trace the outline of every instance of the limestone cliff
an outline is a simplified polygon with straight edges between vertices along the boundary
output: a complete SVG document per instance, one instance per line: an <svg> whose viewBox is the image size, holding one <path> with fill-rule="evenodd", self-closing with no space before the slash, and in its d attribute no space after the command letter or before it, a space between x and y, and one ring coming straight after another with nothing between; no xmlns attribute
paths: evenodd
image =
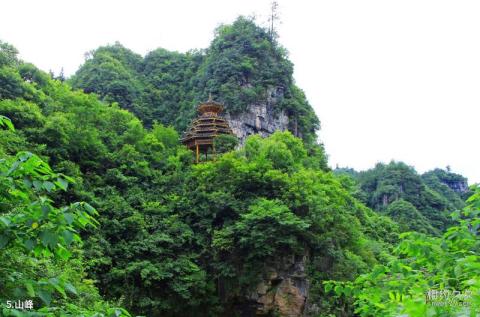
<svg viewBox="0 0 480 317"><path fill-rule="evenodd" d="M276 266L271 268L266 277L257 287L256 291L251 295L251 299L257 302L256 316L279 315L277 316L293 317L302 316L304 311L308 295L308 282L305 270L306 260L306 256L300 257L291 256L284 258L278 262Z"/></svg>
<svg viewBox="0 0 480 317"><path fill-rule="evenodd" d="M227 315L233 313L243 317L269 316L296 317L304 316L309 290L309 285L305 269L307 260L307 256L292 256L286 256L270 264L264 273L263 277L254 290L240 298L236 298L231 311Z"/></svg>
<svg viewBox="0 0 480 317"><path fill-rule="evenodd" d="M442 182L455 192L460 194L464 193L468 191L468 184L466 179L462 179L460 180L452 180L454 181L441 180Z"/></svg>
<svg viewBox="0 0 480 317"><path fill-rule="evenodd" d="M254 134L258 134L265 137L278 130L284 131L290 128L291 121L284 110L278 110L278 98L284 95L281 88L272 88L268 90L268 98L263 102L255 104L251 104L247 106L246 110L235 114L226 113L225 117L228 121L234 133L239 139L239 143L243 144L248 136Z"/></svg>

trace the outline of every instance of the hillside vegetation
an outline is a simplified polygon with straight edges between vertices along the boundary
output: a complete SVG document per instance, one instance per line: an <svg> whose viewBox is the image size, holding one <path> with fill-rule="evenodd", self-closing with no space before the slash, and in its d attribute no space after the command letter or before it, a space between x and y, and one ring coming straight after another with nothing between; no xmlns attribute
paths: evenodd
<svg viewBox="0 0 480 317"><path fill-rule="evenodd" d="M227 112L236 113L244 111L248 105L263 102L269 98L268 93L272 88L279 91L278 111L285 110L290 118L295 122L302 136L312 142L316 140L315 132L319 127L319 121L304 94L295 84L292 75L294 66L288 59L287 51L265 30L248 18L240 17L232 25L222 25L216 29L214 39L209 47L203 50L193 50L187 53L171 52L161 48L150 52L144 58L119 44L101 47L91 52L87 59L70 81L74 88L82 88L86 93L94 92L107 102L117 102L120 106L133 112L149 127L156 121L166 125L172 125L179 131L184 131L195 114L195 105L207 99L210 92L217 101L224 103Z"/></svg>
<svg viewBox="0 0 480 317"><path fill-rule="evenodd" d="M378 163L373 169L357 172L352 169L336 169L335 173L341 175L348 175L354 179L356 190L356 197L377 212L388 215L399 223L405 232L411 230L437 235L446 230L452 223L450 216L451 211L460 210L465 207L465 200L471 193L468 188L466 178L446 170L436 169L420 175L411 167L401 162L391 162L387 164Z"/></svg>
<svg viewBox="0 0 480 317"><path fill-rule="evenodd" d="M358 185L349 177L337 175L326 167L326 155L313 137L319 121L291 78L292 66L274 38L246 18L239 18L234 24L220 27L210 48L203 52L183 54L157 50L143 58L118 45L97 49L70 81L55 80L31 64L18 60L16 48L0 42L0 315L5 316L252 316L257 308L249 296L273 269L288 259L302 259L309 288L305 312L310 316L396 316L406 311L416 317L429 310L432 316L455 316L457 309L432 309L424 305L415 312L414 305L428 288L448 287L472 292L471 313L478 312L480 282L478 220L480 193L471 196L463 212L448 221L447 210L464 207L463 200L435 181L446 176L439 172L424 176L428 186L411 170L402 164L382 166ZM198 100L203 100L210 91L236 111L263 95L269 85L285 87L285 98L280 105L299 118L305 139L296 138L289 132L277 132L266 138L251 135L242 148L222 153L213 160L193 165L193 154L179 142L179 133ZM33 299L34 310L9 309L7 301ZM279 315L278 306L266 311L267 316ZM403 233L406 229L423 232ZM388 193L385 207L383 193Z"/></svg>

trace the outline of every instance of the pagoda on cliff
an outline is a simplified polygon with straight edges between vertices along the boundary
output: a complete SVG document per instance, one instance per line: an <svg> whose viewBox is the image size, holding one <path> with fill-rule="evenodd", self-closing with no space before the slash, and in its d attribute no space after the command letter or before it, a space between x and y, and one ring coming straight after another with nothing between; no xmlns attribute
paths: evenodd
<svg viewBox="0 0 480 317"><path fill-rule="evenodd" d="M210 94L208 101L198 105L197 110L199 114L197 118L192 121L189 128L184 134L181 140L183 144L196 153L196 162L199 163L200 153L204 153L206 158L208 158L208 151L210 150L215 153L214 139L219 135L224 134L234 135L227 121L219 115L223 110L223 105L217 102L213 101Z"/></svg>

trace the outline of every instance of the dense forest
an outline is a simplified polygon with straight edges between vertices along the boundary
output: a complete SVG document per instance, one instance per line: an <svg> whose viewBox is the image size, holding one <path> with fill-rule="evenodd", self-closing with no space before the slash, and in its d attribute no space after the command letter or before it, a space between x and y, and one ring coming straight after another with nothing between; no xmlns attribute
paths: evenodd
<svg viewBox="0 0 480 317"><path fill-rule="evenodd" d="M338 175L348 176L354 179L355 197L372 209L393 219L399 224L402 231L412 230L433 235L438 235L446 230L452 223L450 215L452 211L459 210L465 207L465 200L472 194L467 185L467 179L448 170L436 169L420 175L411 167L401 162L391 162L387 164L379 163L372 169L360 172L347 168L337 168L334 172Z"/></svg>
<svg viewBox="0 0 480 317"><path fill-rule="evenodd" d="M277 111L285 110L290 117L295 117L300 133L312 143L316 138L315 132L319 127L319 121L303 92L295 84L292 77L293 66L287 57L287 51L278 44L274 35L252 23L249 19L241 17L231 25L223 25L217 28L214 39L209 48L202 50L193 50L185 54L159 49L150 52L144 58L124 47L119 43L99 48L89 53L86 61L73 77L69 80L73 88L80 88L88 93L95 92L105 102L117 102L122 108L127 109L141 119L145 126L150 127L156 121L165 125L172 125L179 131L184 131L190 121L195 115L195 108L191 106L206 100L210 92L217 101L224 103L227 111L233 113L243 112L247 105L267 99L269 88L274 87L281 91Z"/></svg>
<svg viewBox="0 0 480 317"><path fill-rule="evenodd" d="M466 178L440 168L421 175L403 162L391 162L360 173L350 169L329 170L324 148L316 139L320 123L302 91L293 83L293 65L275 35L242 16L232 24L219 27L209 48L183 54L158 48L143 57L118 44L98 48L90 53L84 64L71 79L56 78L19 59L16 48L0 41L0 315L5 316L276 316L477 316L480 308L480 189L466 187ZM225 149L213 159L195 165L191 151L182 145L179 138L195 114L195 106L211 93L232 113L243 111L247 105L266 99L270 87L281 87L283 92L277 107L296 119L302 138L289 131L277 131L268 137L250 136L243 146ZM424 300L431 290L458 291L454 305L436 306ZM33 300L33 309L11 306L13 301Z"/></svg>

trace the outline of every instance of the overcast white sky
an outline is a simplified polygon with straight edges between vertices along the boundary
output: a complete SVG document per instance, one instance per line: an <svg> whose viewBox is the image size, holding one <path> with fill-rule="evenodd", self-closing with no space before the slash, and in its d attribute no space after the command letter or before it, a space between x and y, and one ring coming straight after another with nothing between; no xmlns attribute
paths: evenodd
<svg viewBox="0 0 480 317"><path fill-rule="evenodd" d="M480 182L479 156L480 88L480 1L404 0L400 1L378 0L323 1L279 0L281 24L278 28L282 45L286 47L294 64L296 82L305 92L322 123L322 129L319 135L329 155L330 164L365 169L380 161L401 160L415 167L421 172L437 167L451 166L452 170L468 177L470 183ZM75 0L0 0L0 39L16 46L24 59L47 71L51 69L57 73L63 66L66 75L71 75L83 61L85 52L116 41L142 55L158 47L180 51L207 47L212 39L214 28L220 24L232 22L238 15L257 15L259 23L265 23L270 0L245 0L237 1L213 0L137 1Z"/></svg>

